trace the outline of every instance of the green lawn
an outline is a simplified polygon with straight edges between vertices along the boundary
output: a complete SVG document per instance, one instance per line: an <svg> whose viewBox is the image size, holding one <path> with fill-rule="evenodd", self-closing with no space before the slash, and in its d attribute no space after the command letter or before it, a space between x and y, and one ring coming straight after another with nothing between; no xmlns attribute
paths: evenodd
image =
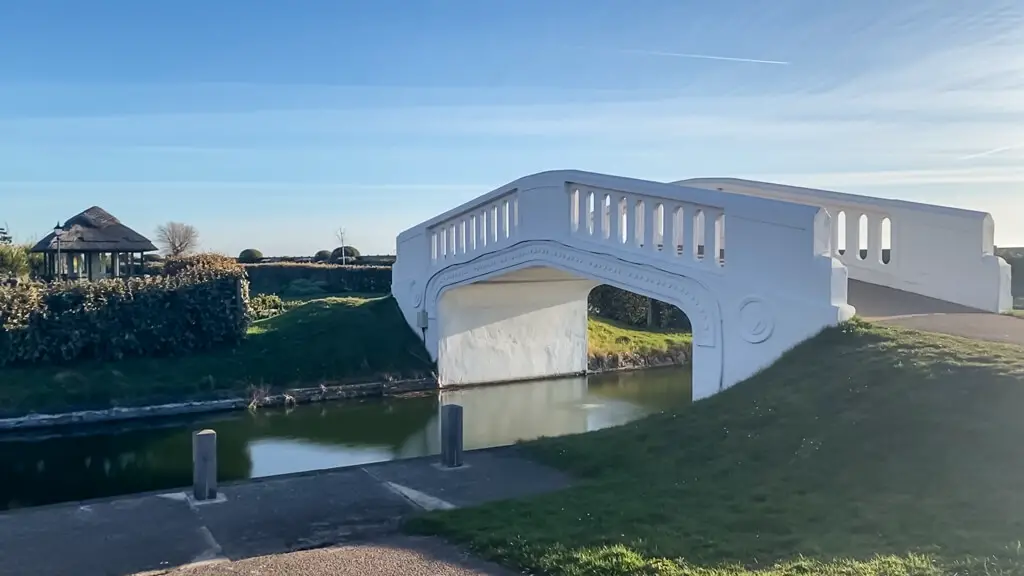
<svg viewBox="0 0 1024 576"><path fill-rule="evenodd" d="M657 330L645 331L631 327L606 319L590 317L588 328L588 350L591 355L624 354L637 354L648 355L660 353L682 348L689 348L692 339L690 333Z"/></svg>
<svg viewBox="0 0 1024 576"><path fill-rule="evenodd" d="M410 531L443 535L488 557L535 574L568 575L684 574L691 575L839 575L1024 574L1021 541L1024 537L1024 348L883 327L855 321L797 347L768 370L712 398L621 427L580 435L537 441L524 445L537 459L572 473L580 480L575 488L531 499L426 515L408 524Z"/></svg>
<svg viewBox="0 0 1024 576"><path fill-rule="evenodd" d="M330 297L293 305L286 314L254 323L246 340L239 347L179 358L135 358L105 363L91 362L58 367L0 368L0 411L16 414L32 411L49 411L131 405L244 395L250 387L267 387L271 389L362 381L385 377L429 376L432 365L421 343L407 327L394 301L390 298Z"/></svg>

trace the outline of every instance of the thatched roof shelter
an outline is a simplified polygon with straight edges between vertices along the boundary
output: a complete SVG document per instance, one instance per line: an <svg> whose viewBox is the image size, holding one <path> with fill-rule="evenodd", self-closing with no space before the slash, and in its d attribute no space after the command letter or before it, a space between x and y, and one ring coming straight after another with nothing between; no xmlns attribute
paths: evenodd
<svg viewBox="0 0 1024 576"><path fill-rule="evenodd" d="M51 232L34 246L30 251L44 254L45 277L78 280L93 280L123 276L132 276L143 272L144 253L158 250L150 240L121 223L118 219L99 207L94 206L67 220L58 231Z"/></svg>
<svg viewBox="0 0 1024 576"><path fill-rule="evenodd" d="M158 250L150 240L123 224L116 218L98 206L94 206L67 220L61 227L59 246L60 252L73 253L144 253ZM32 248L32 252L55 253L58 249L57 233L51 232Z"/></svg>

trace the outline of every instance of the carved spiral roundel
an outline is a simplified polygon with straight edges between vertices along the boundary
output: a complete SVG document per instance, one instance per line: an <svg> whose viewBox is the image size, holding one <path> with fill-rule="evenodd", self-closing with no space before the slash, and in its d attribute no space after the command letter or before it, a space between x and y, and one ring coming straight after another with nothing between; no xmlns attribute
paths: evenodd
<svg viewBox="0 0 1024 576"><path fill-rule="evenodd" d="M740 304L739 309L740 328L743 339L751 343L762 343L771 336L774 329L774 317L768 304L760 298L752 296L744 299Z"/></svg>
<svg viewBox="0 0 1024 576"><path fill-rule="evenodd" d="M408 290L413 296L413 302L415 307L418 308L423 304L423 296L422 291L418 290L417 282L415 280L411 280L408 284Z"/></svg>

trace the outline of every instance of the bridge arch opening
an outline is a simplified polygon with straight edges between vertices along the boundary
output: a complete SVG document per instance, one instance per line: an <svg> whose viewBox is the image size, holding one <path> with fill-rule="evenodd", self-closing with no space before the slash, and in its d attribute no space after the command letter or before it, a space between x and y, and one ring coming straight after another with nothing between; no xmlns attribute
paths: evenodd
<svg viewBox="0 0 1024 576"><path fill-rule="evenodd" d="M588 333L589 367L593 370L598 370L672 364L689 365L692 358L692 342L684 342L692 333L692 325L689 318L682 309L671 303L606 284L600 284L592 289L588 296L588 316L591 328Z"/></svg>
<svg viewBox="0 0 1024 576"><path fill-rule="evenodd" d="M588 324L593 292L599 299L612 293L641 302L655 301L651 324L680 327L691 326L692 342L686 357L693 369L693 396L696 400L719 391L722 381L721 323L717 299L697 281L641 267L603 255L591 255L544 243L520 249L521 257L494 257L491 263L464 264L464 273L438 275L426 291L424 302L430 317L437 319L424 334L431 348L436 342L438 377L442 386L519 381L584 374L591 368L588 344ZM649 307L631 311L633 321L645 325Z"/></svg>

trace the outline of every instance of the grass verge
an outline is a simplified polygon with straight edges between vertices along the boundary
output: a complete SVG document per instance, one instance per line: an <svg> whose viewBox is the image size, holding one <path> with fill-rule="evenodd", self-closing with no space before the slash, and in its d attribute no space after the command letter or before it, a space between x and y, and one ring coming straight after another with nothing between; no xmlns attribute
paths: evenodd
<svg viewBox="0 0 1024 576"><path fill-rule="evenodd" d="M705 576L827 574L841 575L1024 574L1020 542L1024 527L1024 348L879 326L857 321L826 332L791 351L768 370L712 398L620 427L581 435L536 441L523 446L539 460L577 475L578 485L562 493L422 516L407 524L409 531L439 535L466 544L480 554L531 573L554 575L699 574Z"/></svg>

